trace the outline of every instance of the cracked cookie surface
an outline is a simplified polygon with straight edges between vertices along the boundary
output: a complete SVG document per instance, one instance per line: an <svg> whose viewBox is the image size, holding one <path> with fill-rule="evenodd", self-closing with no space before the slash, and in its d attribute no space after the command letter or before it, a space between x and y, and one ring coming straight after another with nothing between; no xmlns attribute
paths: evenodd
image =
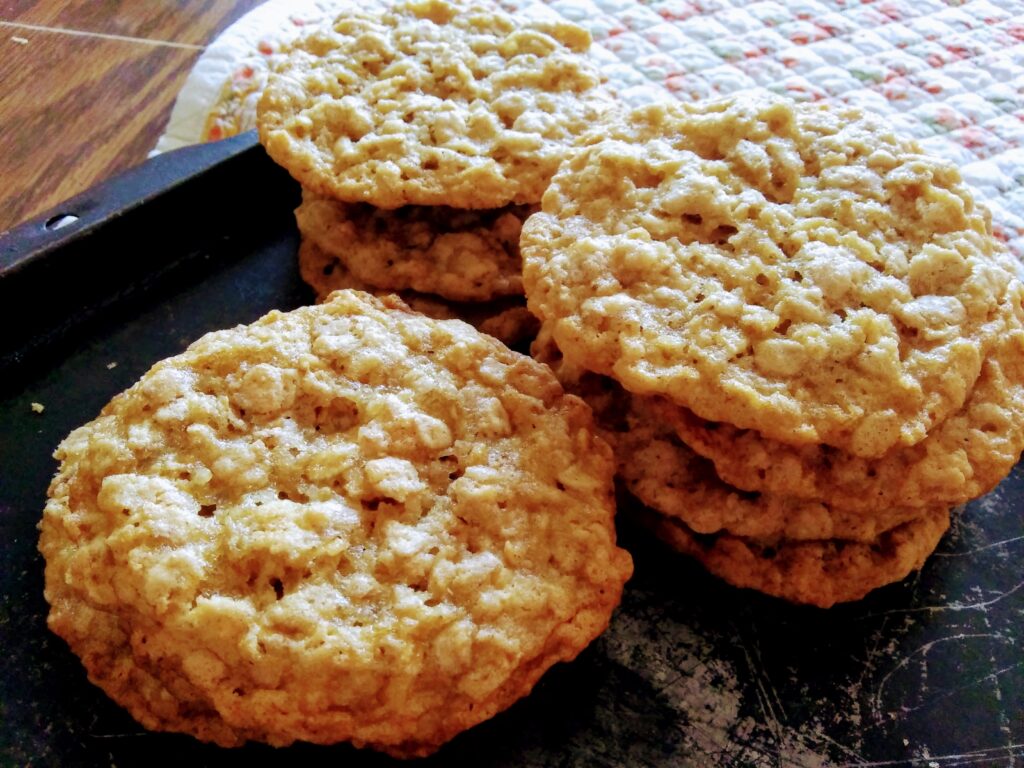
<svg viewBox="0 0 1024 768"><path fill-rule="evenodd" d="M342 290L321 305L268 315L254 324L209 334L177 356L161 362L62 443L41 527L50 626L80 656L93 681L149 728L182 731L219 744L351 741L402 756L426 755L452 736L502 710L527 692L552 663L573 658L606 626L632 568L628 554L614 545L611 450L595 435L589 408L563 390L548 369L461 323L437 321L412 313L400 302Z"/></svg>
<svg viewBox="0 0 1024 768"><path fill-rule="evenodd" d="M384 209L410 205L447 205L462 208L498 208L511 203L537 203L572 140L606 111L612 100L600 85L597 66L584 55L590 44L590 33L571 23L514 16L496 8L441 0L406 0L376 14L346 14L293 43L287 57L271 76L258 106L258 132L269 154L307 188L346 202L364 202Z"/></svg>
<svg viewBox="0 0 1024 768"><path fill-rule="evenodd" d="M1003 333L1020 327L1021 286L1009 257L989 231L987 218L952 165L920 154L916 144L896 136L882 120L852 108L794 103L778 97L753 96L742 99L642 107L588 135L554 178L538 213L525 222L521 244L528 305L552 328L557 344L566 355L639 394L662 394L708 420L728 422L792 445L828 444L860 457L879 457L896 446L912 446L963 405L993 345Z"/></svg>

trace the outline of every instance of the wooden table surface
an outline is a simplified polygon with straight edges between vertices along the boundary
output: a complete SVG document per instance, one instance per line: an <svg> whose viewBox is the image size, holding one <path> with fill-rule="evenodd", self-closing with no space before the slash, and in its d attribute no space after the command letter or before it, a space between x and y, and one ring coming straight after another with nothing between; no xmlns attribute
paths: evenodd
<svg viewBox="0 0 1024 768"><path fill-rule="evenodd" d="M145 160L164 128L176 95L200 52L221 30L263 0L0 0L0 232L5 230L112 175Z"/></svg>

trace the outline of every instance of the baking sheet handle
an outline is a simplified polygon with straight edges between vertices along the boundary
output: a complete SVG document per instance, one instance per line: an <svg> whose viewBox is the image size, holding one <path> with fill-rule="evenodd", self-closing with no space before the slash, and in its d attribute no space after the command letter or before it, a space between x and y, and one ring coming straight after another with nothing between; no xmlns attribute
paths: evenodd
<svg viewBox="0 0 1024 768"><path fill-rule="evenodd" d="M135 167L72 198L44 213L0 234L0 281L25 267L39 252L59 248L137 207L146 205L149 201L201 176L211 168L240 155L257 150L259 144L254 130L225 140L186 147L156 156Z"/></svg>
<svg viewBox="0 0 1024 768"><path fill-rule="evenodd" d="M20 366L58 341L71 342L78 327L131 296L142 302L144 293L200 258L224 252L223 233L226 228L240 231L255 230L266 216L290 215L299 198L298 185L266 155L253 131L218 142L187 147L158 156L0 235L0 345L0 375Z"/></svg>

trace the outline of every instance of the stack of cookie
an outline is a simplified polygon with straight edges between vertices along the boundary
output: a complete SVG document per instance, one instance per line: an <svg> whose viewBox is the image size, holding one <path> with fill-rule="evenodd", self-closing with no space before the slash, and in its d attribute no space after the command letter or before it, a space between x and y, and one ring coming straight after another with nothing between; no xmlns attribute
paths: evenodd
<svg viewBox="0 0 1024 768"><path fill-rule="evenodd" d="M511 344L535 333L536 321L524 306L518 241L523 220L532 213L571 141L606 110L612 101L601 87L597 67L585 54L591 42L588 32L570 23L516 17L493 8L439 0L410 0L373 14L346 14L296 41L268 84L257 109L260 136L269 154L304 185L303 201L296 214L303 240L299 256L301 273L321 300L338 288L359 288L378 293L397 292L413 307L435 317L460 317Z"/></svg>
<svg viewBox="0 0 1024 768"><path fill-rule="evenodd" d="M581 141L581 148L555 175L540 212L526 221L521 242L528 304L545 324L534 351L590 402L616 450L622 483L647 507L637 513L658 534L730 582L800 602L825 606L859 597L920 567L948 525L950 508L991 489L1016 463L1024 446L1024 292L1013 261L990 234L987 219L951 165L922 155L914 143L896 137L882 121L850 108L803 105L765 96L690 105L654 105L634 111Z"/></svg>

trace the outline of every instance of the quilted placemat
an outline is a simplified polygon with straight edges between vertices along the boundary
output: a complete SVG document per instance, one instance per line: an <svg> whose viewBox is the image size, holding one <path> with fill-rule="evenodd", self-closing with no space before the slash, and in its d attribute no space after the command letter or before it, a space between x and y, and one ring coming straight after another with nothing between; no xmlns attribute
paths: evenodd
<svg viewBox="0 0 1024 768"><path fill-rule="evenodd" d="M1019 258L1024 258L1024 0L799 0L795 2L712 0L502 0L501 7L534 15L559 15L590 29L603 70L624 101L637 104L670 96L686 101L762 87L801 100L830 100L853 104L886 115L903 133L916 137L927 151L954 161L991 209L995 233ZM204 51L186 82L156 151L229 136L254 126L255 104L269 69L282 47L305 27L357 6L349 0L270 0L237 21ZM374 3L360 2L361 11Z"/></svg>

